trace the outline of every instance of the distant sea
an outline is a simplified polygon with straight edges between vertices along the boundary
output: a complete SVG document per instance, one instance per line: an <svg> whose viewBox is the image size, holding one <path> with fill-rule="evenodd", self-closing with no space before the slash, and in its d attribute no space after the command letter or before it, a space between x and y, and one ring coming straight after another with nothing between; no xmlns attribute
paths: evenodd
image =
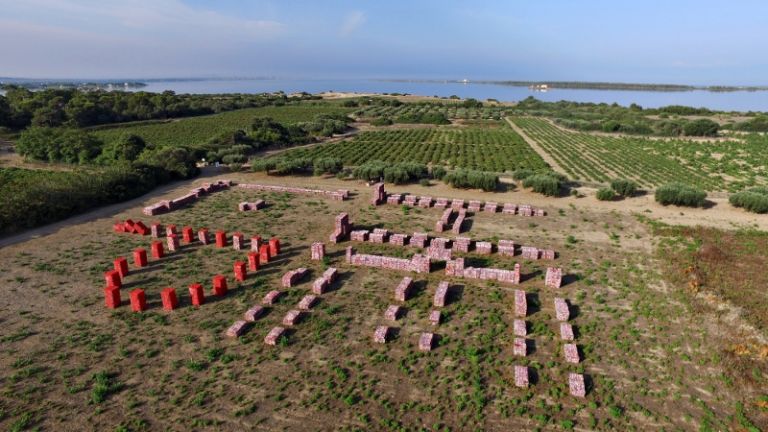
<svg viewBox="0 0 768 432"><path fill-rule="evenodd" d="M727 111L768 111L768 91L754 91L714 92L699 90L672 92L624 90L562 89L551 89L545 92L532 90L528 88L496 84L429 81L394 81L363 79L220 79L163 80L159 79L145 80L133 79L147 84L143 87L126 89L130 91L160 92L170 90L179 93L255 93L281 91L288 93L299 92L317 93L327 91L371 93L406 93L415 95L448 97L454 95L464 98L474 98L483 100L491 98L506 102L519 101L531 96L544 101L558 101L563 100L580 102L615 103L625 106L635 103L643 107L652 108L669 105L681 105Z"/></svg>

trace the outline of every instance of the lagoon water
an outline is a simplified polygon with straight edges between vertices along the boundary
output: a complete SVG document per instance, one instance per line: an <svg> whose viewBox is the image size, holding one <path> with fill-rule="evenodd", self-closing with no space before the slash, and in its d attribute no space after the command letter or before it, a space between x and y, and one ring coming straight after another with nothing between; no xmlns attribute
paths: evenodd
<svg viewBox="0 0 768 432"><path fill-rule="evenodd" d="M555 89L544 92L531 90L526 87L518 87L494 84L409 81L390 81L358 79L217 79L213 80L154 80L147 82L147 86L137 90L156 92L171 90L177 93L251 93L270 92L282 90L288 93L303 91L313 93L328 91L374 93L405 93L417 95L446 97L454 95L464 98L470 97L482 100L490 98L509 102L518 101L530 96L545 101L557 101L564 100L580 102L615 103L626 106L635 103L648 108L670 105L681 105L727 111L768 111L768 91L759 91L751 92L743 91L718 93L698 90L681 92L629 91L610 90Z"/></svg>

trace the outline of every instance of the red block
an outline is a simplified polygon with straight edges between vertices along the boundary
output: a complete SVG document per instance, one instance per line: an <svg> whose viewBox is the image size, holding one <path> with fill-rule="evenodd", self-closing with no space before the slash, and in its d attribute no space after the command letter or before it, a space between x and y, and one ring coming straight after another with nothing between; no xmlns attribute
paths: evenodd
<svg viewBox="0 0 768 432"><path fill-rule="evenodd" d="M113 224L113 228L114 232L116 232L120 233L125 232L124 225L124 224L120 222L117 222Z"/></svg>
<svg viewBox="0 0 768 432"><path fill-rule="evenodd" d="M192 227L186 226L182 228L183 241L188 244L193 242L194 240Z"/></svg>
<svg viewBox="0 0 768 432"><path fill-rule="evenodd" d="M166 236L168 236L172 234L177 234L176 227L176 225L172 224L166 226Z"/></svg>
<svg viewBox="0 0 768 432"><path fill-rule="evenodd" d="M258 253L256 252L250 252L248 255L249 270L254 271L258 271L260 262Z"/></svg>
<svg viewBox="0 0 768 432"><path fill-rule="evenodd" d="M142 248L138 248L133 251L134 266L135 265L138 269L147 265L147 255L146 250Z"/></svg>
<svg viewBox="0 0 768 432"><path fill-rule="evenodd" d="M268 245L261 245L259 251L259 256L261 264L265 264L269 262L270 256L270 250Z"/></svg>
<svg viewBox="0 0 768 432"><path fill-rule="evenodd" d="M140 289L135 289L130 292L131 307L133 312L141 312L146 310L146 298L144 290Z"/></svg>
<svg viewBox="0 0 768 432"><path fill-rule="evenodd" d="M123 224L124 228L124 232L131 233L135 232L134 231L134 223L131 219L127 219Z"/></svg>
<svg viewBox="0 0 768 432"><path fill-rule="evenodd" d="M246 263L238 261L234 263L234 269L235 279L238 281L244 281L248 278L247 277Z"/></svg>
<svg viewBox="0 0 768 432"><path fill-rule="evenodd" d="M163 244L161 241L153 241L151 244L151 253L154 259L160 259L164 257L164 253Z"/></svg>
<svg viewBox="0 0 768 432"><path fill-rule="evenodd" d="M273 256L271 257L277 256L280 252L280 243L278 238L272 238L269 240L270 256Z"/></svg>
<svg viewBox="0 0 768 432"><path fill-rule="evenodd" d="M191 301L193 305L198 307L205 303L205 298L203 286L199 284L193 284L189 286L189 292L191 297Z"/></svg>
<svg viewBox="0 0 768 432"><path fill-rule="evenodd" d="M118 257L113 261L114 267L115 270L119 273L121 278L127 277L128 273L128 263L126 258L122 257Z"/></svg>
<svg viewBox="0 0 768 432"><path fill-rule="evenodd" d="M227 241L226 232L222 231L217 231L215 235L216 239L216 247L221 248L226 247L227 243Z"/></svg>
<svg viewBox="0 0 768 432"><path fill-rule="evenodd" d="M164 310L172 310L178 307L178 300L176 294L175 289L171 287L167 287L161 291L161 297Z"/></svg>
<svg viewBox="0 0 768 432"><path fill-rule="evenodd" d="M213 277L213 289L214 295L221 296L226 295L227 291L227 281L225 276L221 275L217 275Z"/></svg>
<svg viewBox="0 0 768 432"><path fill-rule="evenodd" d="M149 228L143 223L143 222L139 221L134 224L134 232L135 232L141 235L148 235L150 232Z"/></svg>
<svg viewBox="0 0 768 432"><path fill-rule="evenodd" d="M261 240L262 240L260 236L255 236L251 237L251 250L257 252L258 252L259 248L261 244Z"/></svg>
<svg viewBox="0 0 768 432"><path fill-rule="evenodd" d="M107 286L104 290L106 307L109 308L114 309L120 306L121 301L120 294L120 289L115 286Z"/></svg>
<svg viewBox="0 0 768 432"><path fill-rule="evenodd" d="M105 278L107 286L114 286L118 288L118 289L122 287L121 280L119 271L115 270L111 270L104 273Z"/></svg>

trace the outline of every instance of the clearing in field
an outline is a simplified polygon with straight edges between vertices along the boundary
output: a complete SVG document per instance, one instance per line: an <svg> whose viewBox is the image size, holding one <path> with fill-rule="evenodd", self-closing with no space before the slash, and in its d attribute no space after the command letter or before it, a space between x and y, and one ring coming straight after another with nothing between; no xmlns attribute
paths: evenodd
<svg viewBox="0 0 768 432"><path fill-rule="evenodd" d="M573 179L606 183L612 178L621 177L635 180L645 187L652 188L671 182L683 182L710 191L739 190L745 187L763 184L768 176L768 156L764 137L753 135L743 141L699 141L675 139L649 139L638 137L615 137L568 131L554 125L546 119L530 117L514 117L510 119L562 166L566 174Z"/></svg>
<svg viewBox="0 0 768 432"><path fill-rule="evenodd" d="M542 206L548 215L533 217L471 210L464 201L467 219L461 236L501 246L503 240L558 251L555 260L514 254L450 251L470 268L522 269L519 285L448 274L444 263L435 259L430 273L413 273L350 264L344 254L349 245L358 253L410 260L421 248L343 238L337 245L328 241L340 213L348 213L351 228L456 238L452 233L437 234L433 229L445 210L432 206L370 205L371 190L358 182L316 177L306 179L283 177L281 183L335 191L342 183L352 199L341 201L318 196L258 191L236 187L203 196L189 206L148 219L141 207L187 194L190 183L107 219L66 227L52 235L0 249L4 356L0 357L3 387L0 424L4 429L107 430L484 430L535 429L648 430L673 429L722 430L753 427L765 382L765 363L751 363L751 350L730 351L734 323L692 307L686 291L664 281L652 245L661 235L646 222L626 213L595 212L587 205L566 207ZM168 252L169 239L113 232L113 221L129 219L195 231L207 226L212 243L217 231L225 232L226 247L183 241ZM104 307L104 272L113 268L113 260L140 248L150 251L152 241L161 241L166 253L141 268L132 267L122 282L123 304L114 310ZM232 269L236 261L249 263L249 250L236 250L232 244L235 232L280 240L280 252L238 282ZM264 308L237 339L224 332L258 305ZM310 303L314 284L331 267L338 268L338 279ZM148 309L140 313L130 312L129 291L144 289ZM162 310L161 290L174 287L180 302L175 310ZM563 268L562 288L544 286L548 266ZM570 374L584 374L586 396L571 396ZM188 286L202 283L206 300L200 307L191 306ZM277 182L260 174L232 174L236 183ZM405 275L413 278L413 289L399 301L394 292ZM228 293L215 296L212 277L221 274L228 280ZM671 237L664 243L682 257L688 244ZM285 273L305 267L309 273L285 286ZM266 207L240 212L239 203L262 200ZM264 339L278 326L286 329L272 347ZM498 201L499 194L472 192L472 200ZM384 345L374 340L375 330L389 326ZM437 297L441 282L449 282L445 305ZM557 299L567 300L569 317L564 318ZM523 290L527 308L521 313L518 290ZM325 243L321 261L318 256L317 242ZM435 309L441 313L438 324L432 320ZM504 197L526 197L517 191Z"/></svg>

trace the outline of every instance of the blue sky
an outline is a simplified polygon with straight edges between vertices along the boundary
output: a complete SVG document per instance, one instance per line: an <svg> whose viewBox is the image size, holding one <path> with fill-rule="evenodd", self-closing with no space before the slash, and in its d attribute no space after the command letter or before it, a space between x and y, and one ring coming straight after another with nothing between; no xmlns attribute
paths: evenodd
<svg viewBox="0 0 768 432"><path fill-rule="evenodd" d="M768 58L763 54L768 37L768 1L625 1L581 0L504 1L396 0L379 1L151 0L0 0L0 76L27 77L93 78L220 76L270 76L308 78L446 78L652 82L704 84L768 84Z"/></svg>

